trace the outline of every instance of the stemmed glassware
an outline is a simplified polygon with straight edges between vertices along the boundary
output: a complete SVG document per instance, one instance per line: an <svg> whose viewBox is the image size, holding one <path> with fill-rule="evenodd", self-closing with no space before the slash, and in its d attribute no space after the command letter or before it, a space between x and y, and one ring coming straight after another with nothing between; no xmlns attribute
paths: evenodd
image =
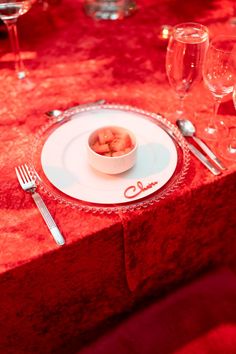
<svg viewBox="0 0 236 354"><path fill-rule="evenodd" d="M31 0L0 0L0 17L6 25L11 43L12 49L15 59L15 67L16 73L18 78L21 79L25 78L26 74L25 68L22 60L20 50L17 29L17 21L18 17L24 14L31 8L33 1Z"/></svg>
<svg viewBox="0 0 236 354"><path fill-rule="evenodd" d="M176 112L176 119L183 118L184 116L184 99L194 85L202 79L202 66L209 43L209 39L208 30L206 26L197 23L193 23L183 23L176 26L173 29L168 45L166 57L166 70L168 79L171 87L173 88L177 95L179 100L179 106Z"/></svg>
<svg viewBox="0 0 236 354"><path fill-rule="evenodd" d="M236 121L232 122L229 126L228 131L228 135L226 139L221 139L219 146L219 152L225 159L232 160L236 161ZM233 94L232 96L235 108L236 111L236 84L235 83ZM236 112L235 113L235 119L236 120Z"/></svg>
<svg viewBox="0 0 236 354"><path fill-rule="evenodd" d="M236 111L236 82L235 84L233 94L234 95L232 95L235 108Z"/></svg>
<svg viewBox="0 0 236 354"><path fill-rule="evenodd" d="M234 124L229 128L230 132L230 141L227 147L227 154L226 159L228 156L228 158L236 160L236 121L235 124ZM236 111L236 82L235 84L233 94L233 96L232 94L235 109ZM235 113L236 115L236 112Z"/></svg>
<svg viewBox="0 0 236 354"><path fill-rule="evenodd" d="M203 123L204 127L201 136L209 140L217 140L223 134L227 133L227 129L225 123L221 120L216 119L218 110L221 102L224 97L233 91L234 81L233 55L235 55L236 43L236 37L230 36L218 36L212 40L209 46L203 68L203 76L205 84L213 96L214 100L214 114L212 114L207 122Z"/></svg>

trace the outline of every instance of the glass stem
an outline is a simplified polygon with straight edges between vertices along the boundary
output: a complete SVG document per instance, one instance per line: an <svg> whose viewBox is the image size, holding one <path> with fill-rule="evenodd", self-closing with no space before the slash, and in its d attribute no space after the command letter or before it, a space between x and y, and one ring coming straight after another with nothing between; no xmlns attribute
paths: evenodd
<svg viewBox="0 0 236 354"><path fill-rule="evenodd" d="M23 62L21 58L20 51L18 36L16 23L17 21L17 19L13 19L9 20L6 20L5 23L6 24L9 35L13 53L15 57L15 68L17 75L18 78L21 79L25 78L26 74L25 75L25 70Z"/></svg>
<svg viewBox="0 0 236 354"><path fill-rule="evenodd" d="M214 110L213 115L212 114L208 125L209 127L210 128L215 129L216 125L216 120L219 107L221 102L221 98L217 98L219 97L215 98L214 106Z"/></svg>
<svg viewBox="0 0 236 354"><path fill-rule="evenodd" d="M184 96L179 96L179 107L177 111L177 112L179 115L183 115L184 111Z"/></svg>
<svg viewBox="0 0 236 354"><path fill-rule="evenodd" d="M230 144L229 142L228 151L231 153L236 154L236 127L232 126L234 127L230 127L229 130Z"/></svg>

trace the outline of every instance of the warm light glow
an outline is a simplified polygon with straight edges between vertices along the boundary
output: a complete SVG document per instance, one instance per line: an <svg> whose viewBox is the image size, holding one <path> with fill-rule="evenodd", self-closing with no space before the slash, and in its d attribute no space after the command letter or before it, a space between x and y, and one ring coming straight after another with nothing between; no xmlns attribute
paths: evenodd
<svg viewBox="0 0 236 354"><path fill-rule="evenodd" d="M37 53L35 52L21 52L21 56L23 60L31 60L36 58L37 57ZM7 53L2 56L1 55L0 62L14 62L15 58L13 54L14 53Z"/></svg>
<svg viewBox="0 0 236 354"><path fill-rule="evenodd" d="M168 39L170 36L172 31L172 27L167 25L165 25L161 27L161 35L160 35L162 39Z"/></svg>

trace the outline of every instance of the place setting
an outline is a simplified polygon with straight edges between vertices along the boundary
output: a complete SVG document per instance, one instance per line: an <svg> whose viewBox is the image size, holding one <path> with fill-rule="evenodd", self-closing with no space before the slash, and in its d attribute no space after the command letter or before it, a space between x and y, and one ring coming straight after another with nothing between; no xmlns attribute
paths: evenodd
<svg viewBox="0 0 236 354"><path fill-rule="evenodd" d="M104 103L78 106L61 113L58 117L49 120L36 135L32 145L30 162L31 172L35 177L38 187L55 199L66 204L83 210L95 212L124 212L137 208L146 207L164 198L176 189L183 182L189 167L189 153L187 145L183 137L175 126L159 114L152 113L130 106Z"/></svg>
<svg viewBox="0 0 236 354"><path fill-rule="evenodd" d="M133 106L108 103L106 99L100 99L94 102L78 105L63 111L55 109L46 112L49 121L36 133L30 147L30 157L26 164L16 167L16 175L23 190L31 193L33 199L57 244L61 246L65 244L64 239L38 191L67 206L88 212L104 214L123 213L137 209L146 208L165 198L179 188L184 181L190 166L190 153L196 158L215 176L221 175L227 168L215 151L208 146L205 140L217 137L219 128L225 128L224 122L217 122L217 113L222 97L233 90L233 79L231 65L232 37L221 37L210 41L208 28L199 23L187 22L173 26L166 51L166 72L171 88L175 91L179 104L172 117L173 124L162 114L149 112ZM203 134L199 131L199 127L192 122L186 113L184 104L185 98L196 84L203 79L216 101L212 119L205 123ZM218 43L221 56L213 52L217 50L213 43ZM231 149L228 154L235 156L231 143Z"/></svg>

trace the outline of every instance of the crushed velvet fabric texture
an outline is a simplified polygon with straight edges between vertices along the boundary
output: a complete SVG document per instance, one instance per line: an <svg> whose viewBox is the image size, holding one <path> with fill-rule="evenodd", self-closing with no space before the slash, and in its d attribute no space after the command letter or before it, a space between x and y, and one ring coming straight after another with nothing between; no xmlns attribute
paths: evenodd
<svg viewBox="0 0 236 354"><path fill-rule="evenodd" d="M159 37L161 26L166 23L172 25L184 21L196 21L208 25L211 35L236 31L227 22L232 12L232 2L224 0L183 2L172 0L161 1L149 0L137 0L140 9L133 16L120 21L95 21L84 14L82 1L65 0L43 12L39 2L28 13L19 19L19 35L23 58L29 73L29 79L24 86L15 79L13 68L13 60L4 26L1 26L0 47L0 135L0 211L1 215L0 232L0 321L1 325L0 352L19 354L34 353L73 352L72 348L78 349L88 338L88 332L95 330L106 320L131 308L143 298L154 291L156 295L188 280L207 267L230 262L235 257L236 241L235 201L236 189L235 178L236 162L224 161L228 169L218 177L214 177L195 158L191 158L189 171L182 186L167 198L147 209L114 215L93 214L66 207L45 195L44 199L66 240L66 246L59 248L53 241L29 194L22 191L16 179L14 167L27 161L29 147L36 133L48 120L44 112L54 108L65 109L79 103L84 103L103 98L112 103L127 104L154 112L160 112L173 122L176 99L168 84L165 72L165 57L167 42ZM201 123L201 117L212 112L212 98L201 82L186 99L186 110L198 127ZM235 113L231 98L227 96L220 109L220 113L228 124L235 122Z"/></svg>
<svg viewBox="0 0 236 354"><path fill-rule="evenodd" d="M109 332L95 343L79 353L84 354L154 354L158 353L165 354L219 354L223 353L228 354L234 354L236 346L236 305L235 301L236 291L236 279L235 275L227 270L220 270L216 272L203 277L180 289L158 302L153 304L131 316L127 320L120 323L115 330Z"/></svg>

